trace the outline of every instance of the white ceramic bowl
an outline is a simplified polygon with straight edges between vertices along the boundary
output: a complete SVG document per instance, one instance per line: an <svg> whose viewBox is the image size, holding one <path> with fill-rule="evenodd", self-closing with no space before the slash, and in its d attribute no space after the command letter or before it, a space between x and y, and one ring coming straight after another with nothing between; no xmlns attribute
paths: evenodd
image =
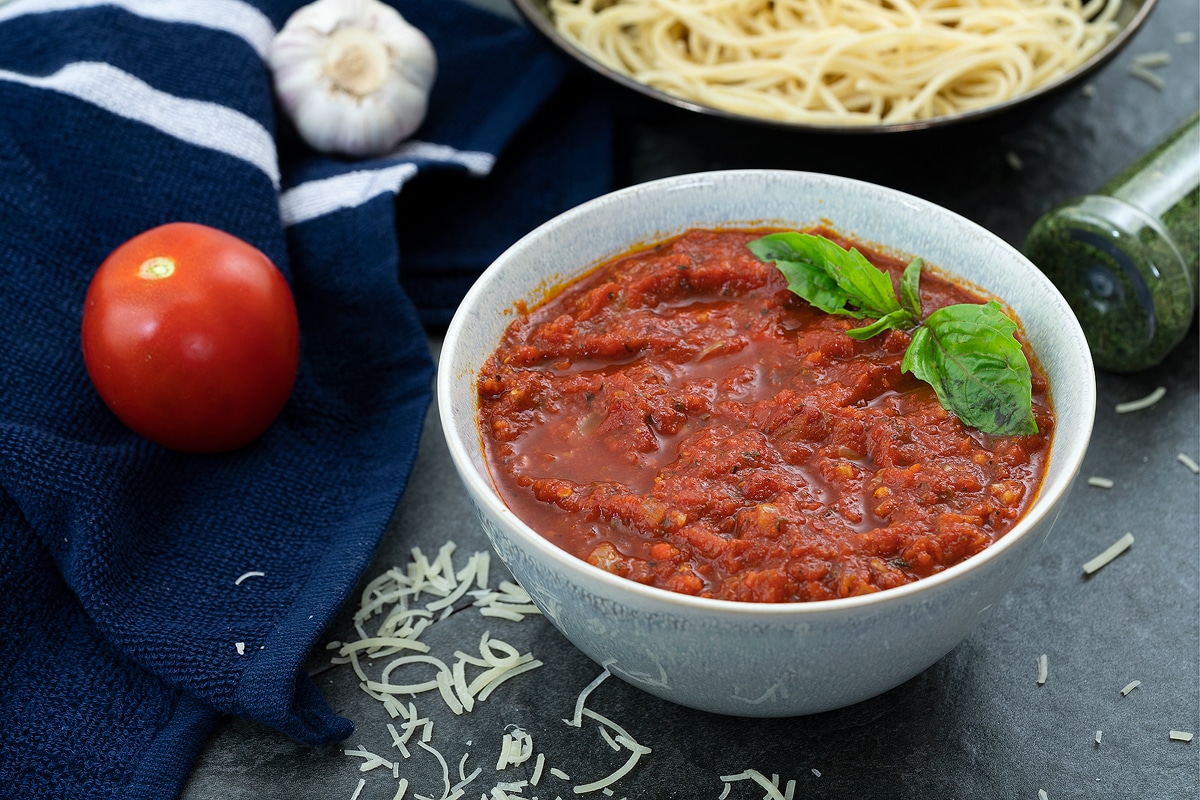
<svg viewBox="0 0 1200 800"><path fill-rule="evenodd" d="M1047 279L1013 247L967 219L916 197L860 181L809 173L762 170L743 170L685 175L634 186L590 201L549 221L524 237L496 260L467 295L447 331L439 366L436 395L451 456L497 553L547 617L578 648L614 674L651 693L689 707L736 716L789 716L826 711L870 698L918 674L956 646L1018 578L1044 541L1076 476L1089 441L1095 409L1095 378L1087 343L1066 302ZM714 600L676 594L617 577L559 550L518 519L497 496L485 463L477 420L476 371L498 344L518 299L534 305L546 290L638 244L648 244L694 227L809 226L824 221L846 236L891 252L916 256L999 297L1016 313L1048 377L1057 421L1044 483L1036 501L1018 525L983 552L932 577L871 595L827 601L776 605Z"/></svg>

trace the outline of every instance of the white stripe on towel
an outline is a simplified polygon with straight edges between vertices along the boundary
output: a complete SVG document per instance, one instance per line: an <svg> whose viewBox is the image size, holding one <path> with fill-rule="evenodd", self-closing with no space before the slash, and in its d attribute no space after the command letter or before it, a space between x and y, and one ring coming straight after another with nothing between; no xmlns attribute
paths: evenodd
<svg viewBox="0 0 1200 800"><path fill-rule="evenodd" d="M263 58L276 31L269 18L258 9L240 0L13 0L7 3L0 0L0 22L29 14L65 11L100 6L115 6L142 17L168 22L177 22L226 31L243 39Z"/></svg>
<svg viewBox="0 0 1200 800"><path fill-rule="evenodd" d="M386 154L387 158L419 159L460 164L477 176L484 176L490 173L494 165L495 155L480 151L462 151L446 145L415 140L410 140L401 143L392 151Z"/></svg>
<svg viewBox="0 0 1200 800"><path fill-rule="evenodd" d="M344 208L356 207L384 192L398 193L406 181L418 172L417 164L406 162L376 169L361 170L298 184L282 194L280 204L281 216L285 226L301 223ZM487 175L494 165L495 155L480 151L460 151L447 145L411 140L402 143L385 157L433 161L461 165L473 174L480 176Z"/></svg>
<svg viewBox="0 0 1200 800"><path fill-rule="evenodd" d="M302 183L284 192L280 199L280 212L285 227L305 222L341 209L359 206L383 192L397 193L406 181L418 172L417 165L410 163L403 163L376 170L362 170Z"/></svg>
<svg viewBox="0 0 1200 800"><path fill-rule="evenodd" d="M265 173L277 189L281 181L277 153L271 134L258 121L227 107L207 101L181 98L155 89L136 77L104 62L76 62L65 66L50 76L32 76L0 70L0 80L56 91L84 100L119 116L149 125L164 133L194 145L222 152L250 163Z"/></svg>

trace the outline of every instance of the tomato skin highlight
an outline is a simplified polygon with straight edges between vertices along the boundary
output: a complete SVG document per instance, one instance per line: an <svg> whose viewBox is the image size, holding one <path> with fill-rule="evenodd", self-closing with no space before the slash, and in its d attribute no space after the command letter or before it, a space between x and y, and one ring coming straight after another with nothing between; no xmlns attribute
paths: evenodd
<svg viewBox="0 0 1200 800"><path fill-rule="evenodd" d="M153 228L120 245L101 263L87 291L82 318L81 341L85 365L93 384L109 409L134 432L169 449L193 453L214 453L237 449L257 439L274 421L291 395L299 365L299 325L293 297L284 277L266 255L248 243L223 231L196 223L176 222Z"/></svg>

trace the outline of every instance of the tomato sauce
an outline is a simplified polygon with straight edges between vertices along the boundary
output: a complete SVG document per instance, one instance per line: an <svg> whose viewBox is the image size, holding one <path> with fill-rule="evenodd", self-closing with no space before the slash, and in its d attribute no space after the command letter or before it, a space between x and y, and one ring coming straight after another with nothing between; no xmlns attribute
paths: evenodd
<svg viewBox="0 0 1200 800"><path fill-rule="evenodd" d="M767 231L692 230L668 242L615 259L531 311L521 311L479 376L480 422L493 481L513 512L550 541L581 559L630 580L692 595L742 601L777 602L824 600L886 590L939 572L983 550L1014 525L1038 493L1054 423L1045 380L1030 352L1037 435L994 438L967 427L940 406L931 387L899 369L910 334L894 330L859 343L843 332L864 322L824 313L791 293L775 265L759 261L744 245ZM925 313L947 304L984 301L963 288L926 271L920 283ZM905 263L855 245L873 263L898 280ZM818 231L846 246L853 244L826 231Z"/></svg>

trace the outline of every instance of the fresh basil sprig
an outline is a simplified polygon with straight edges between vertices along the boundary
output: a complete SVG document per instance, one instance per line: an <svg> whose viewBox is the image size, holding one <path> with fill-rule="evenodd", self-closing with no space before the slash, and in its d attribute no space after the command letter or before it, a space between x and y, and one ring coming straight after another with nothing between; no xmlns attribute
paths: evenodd
<svg viewBox="0 0 1200 800"><path fill-rule="evenodd" d="M912 340L902 360L901 369L932 385L941 405L968 425L990 435L1025 435L1038 432L1032 411L1031 369L1014 334L1018 327L993 300L985 304L959 304L943 307L924 317L918 288L922 261L916 258L904 269L898 299L888 275L874 266L857 249L846 250L823 236L793 232L774 233L748 243L749 250L762 260L774 263L787 279L790 290L824 312L875 321L846 333L861 341L887 330L912 330Z"/></svg>

